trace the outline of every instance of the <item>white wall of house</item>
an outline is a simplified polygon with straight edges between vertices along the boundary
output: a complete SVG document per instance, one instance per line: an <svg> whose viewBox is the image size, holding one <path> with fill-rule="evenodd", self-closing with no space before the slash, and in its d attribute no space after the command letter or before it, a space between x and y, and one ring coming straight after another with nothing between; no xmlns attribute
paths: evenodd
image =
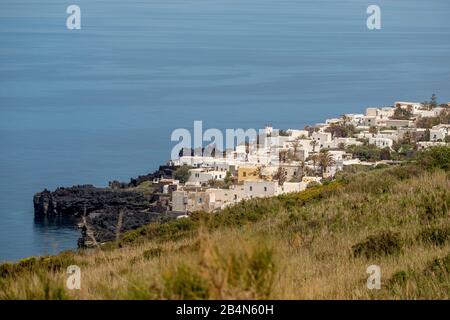
<svg viewBox="0 0 450 320"><path fill-rule="evenodd" d="M246 196L250 198L267 197L273 196L277 194L277 190L278 182L276 181L245 181L244 184L244 192Z"/></svg>
<svg viewBox="0 0 450 320"><path fill-rule="evenodd" d="M293 139L303 137L303 136L307 138L309 136L309 132L306 130L300 130L290 129L286 131L291 135L291 136Z"/></svg>
<svg viewBox="0 0 450 320"><path fill-rule="evenodd" d="M207 183L208 181L215 180L223 180L226 176L226 171L206 171L203 169L191 169L190 172L190 176L188 180L188 182L193 183Z"/></svg>
<svg viewBox="0 0 450 320"><path fill-rule="evenodd" d="M416 102L412 102L396 101L394 105L395 107L400 106L400 108L405 109L409 108L409 106L411 106L413 111L418 110L424 107L423 106L421 103Z"/></svg>
<svg viewBox="0 0 450 320"><path fill-rule="evenodd" d="M388 138L381 138L371 137L373 138L369 138L369 144L371 144L375 145L379 148L380 148L392 147L393 143L393 140Z"/></svg>
<svg viewBox="0 0 450 320"><path fill-rule="evenodd" d="M295 192L299 192L305 190L307 184L303 182L285 182L282 186L278 186L277 194L279 195L282 194Z"/></svg>
<svg viewBox="0 0 450 320"><path fill-rule="evenodd" d="M311 136L313 140L314 140L320 143L323 142L328 142L332 140L332 136L330 132L313 132Z"/></svg>
<svg viewBox="0 0 450 320"><path fill-rule="evenodd" d="M430 141L439 141L439 140L443 141L447 135L447 134L446 130L440 129L431 129L430 132Z"/></svg>
<svg viewBox="0 0 450 320"><path fill-rule="evenodd" d="M378 125L377 124L377 117L375 116L364 116L362 120L362 124L365 126L369 126L369 127Z"/></svg>
<svg viewBox="0 0 450 320"><path fill-rule="evenodd" d="M404 127L412 127L413 125L413 121L407 120L401 120L389 119L385 121L386 128L387 127L393 127L397 128Z"/></svg>
<svg viewBox="0 0 450 320"><path fill-rule="evenodd" d="M443 146L448 145L448 144L444 142L428 141L421 141L417 143L419 151L420 150L424 150L431 147L439 146Z"/></svg>

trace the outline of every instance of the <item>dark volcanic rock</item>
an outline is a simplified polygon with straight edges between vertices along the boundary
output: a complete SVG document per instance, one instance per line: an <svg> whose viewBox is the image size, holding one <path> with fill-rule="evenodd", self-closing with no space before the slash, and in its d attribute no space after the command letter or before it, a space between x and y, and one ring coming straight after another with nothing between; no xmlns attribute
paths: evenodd
<svg viewBox="0 0 450 320"><path fill-rule="evenodd" d="M52 192L45 190L35 195L33 200L36 218L50 216L73 217L75 222L81 227L81 236L78 242L78 247L89 247L115 239L125 232L156 221L163 222L176 218L177 214L159 213L154 211L166 212L167 208L159 206L154 201L154 196L122 189L116 190L109 188L97 188L91 185L82 185L68 188L59 188Z"/></svg>
<svg viewBox="0 0 450 320"><path fill-rule="evenodd" d="M117 181L118 180L111 181L108 183L109 187L115 189L119 189L130 188L135 187L142 183L146 181L153 181L153 179L166 178L172 178L173 174L177 167L168 165L161 165L159 169L151 173L144 175L139 176L136 178L131 178L129 183Z"/></svg>
<svg viewBox="0 0 450 320"><path fill-rule="evenodd" d="M141 193L121 190L115 190L104 188L97 188L91 185L84 185L67 188L59 188L52 192L45 190L39 193L35 194L33 199L35 216L50 215L69 215L77 217L83 215L84 213L88 214L93 211L103 209L110 207L126 208L132 211L146 210L150 207L152 200L151 196L148 196Z"/></svg>
<svg viewBox="0 0 450 320"><path fill-rule="evenodd" d="M165 166L160 166L159 169L154 172L153 173L142 176L138 176L137 178L131 178L130 180L129 187L135 187L143 182L147 181L151 181L155 178L172 178L174 172L177 168L175 166L171 166L163 165Z"/></svg>
<svg viewBox="0 0 450 320"><path fill-rule="evenodd" d="M113 241L120 238L123 233L154 222L165 222L174 219L178 214L166 213L159 213L144 211L131 211L127 209L113 208L109 208L92 212L87 218L83 220L82 227L82 235L78 242L78 247L91 247L109 241Z"/></svg>
<svg viewBox="0 0 450 320"><path fill-rule="evenodd" d="M46 189L41 192L35 194L33 199L35 215L37 219L51 216L72 217L81 228L82 235L78 242L79 247L86 247L113 240L119 235L125 232L156 221L162 222L173 219L177 216L166 212L169 208L160 200L157 193L150 194L127 190L128 188L135 187L145 181L151 181L155 178L164 178L171 177L176 167L170 166L162 166L153 173L133 179L128 184L116 181L110 182L110 188L97 188L91 185L80 185L67 188L61 187L52 192Z"/></svg>

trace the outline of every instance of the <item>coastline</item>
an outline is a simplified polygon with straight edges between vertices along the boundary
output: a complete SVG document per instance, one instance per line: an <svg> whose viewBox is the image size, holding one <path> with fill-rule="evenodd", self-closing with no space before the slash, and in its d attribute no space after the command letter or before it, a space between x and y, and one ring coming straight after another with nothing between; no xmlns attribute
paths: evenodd
<svg viewBox="0 0 450 320"><path fill-rule="evenodd" d="M108 187L98 188L88 185L65 188L61 187L52 192L45 190L34 195L35 217L70 216L75 218L81 232L81 237L78 242L78 247L90 247L96 242L102 243L116 239L118 234L135 229L153 221L167 221L197 210L211 210L205 207L194 207L188 210L178 207L174 210L174 195L182 193L183 198L190 192L189 188L194 188L195 192L205 187L214 185L208 180L184 186L173 177L177 168L185 166L192 168L206 165L207 169L189 169L209 174L212 160L215 165L236 165L236 157L243 157L238 145L234 150L233 159L229 158L229 154L222 159L218 157L209 158L203 154L207 151L202 149L200 158L194 154L198 151L193 149L187 150L191 155L183 155L175 161L168 161L169 165L162 165L152 173L135 178L131 178L129 182L110 181ZM319 123L313 126L307 126L303 129L291 129L279 130L266 127L263 132L267 138L273 134L278 139L277 144L281 146L279 140L285 138L284 147L288 141L287 153L296 148L293 159L288 160L290 166L302 170L302 177L291 176L290 188L288 192L296 192L304 190L310 182L305 182L305 179L320 183L321 179L333 179L334 174L346 165L366 165L373 166L402 163L402 159L387 159L363 161L354 155L351 159L344 159L341 144L345 143L349 146L363 144L366 137L366 132L374 138L376 143L392 142L395 130L390 129L384 122L378 126L386 133L375 139L378 133L370 132L372 127L367 125L367 121L372 121L378 117L391 123L399 123L398 132L407 122L407 128L416 128L409 124L424 118L432 113L436 116L446 110L448 105L435 106L431 108L419 103L397 103L394 107L368 108L365 115L357 114L347 114L338 118L328 119L323 123ZM311 170L311 161L315 161L305 152L316 154L316 147L330 154L329 165L334 171L317 172L316 164L313 167L312 176L308 178L305 170ZM397 110L409 110L412 120L393 120L386 114L392 115ZM267 161L262 167L266 169L270 162L275 162L273 156L262 156L259 147L256 152L258 164L262 161ZM360 138L339 137L346 134L342 128L350 127L359 133ZM236 180L229 185L222 185L216 192L221 192L221 187L236 189L237 185L245 185L252 182ZM235 195L235 199L212 210L222 209L226 206L242 200ZM327 147L313 142L324 137L329 139ZM250 159L242 161L241 166L245 167L252 163ZM284 188L288 187L287 178L284 178ZM375 145L375 149L383 150L383 146ZM232 174L237 180L239 175L237 171ZM278 161L280 150L276 150L276 157ZM304 151L302 160L298 152ZM277 166L287 166L287 164L276 163ZM244 155L252 155L248 151L244 151ZM115 230L118 224L122 224L119 230ZM265 182L267 177L259 176ZM441 145L438 141L431 145ZM174 188L169 192L164 188ZM180 188L189 191L176 191ZM244 190L243 200L247 197ZM274 186L265 184L265 188ZM272 195L282 194L276 191ZM92 239L93 234L98 239ZM331 133L326 130L331 129Z"/></svg>

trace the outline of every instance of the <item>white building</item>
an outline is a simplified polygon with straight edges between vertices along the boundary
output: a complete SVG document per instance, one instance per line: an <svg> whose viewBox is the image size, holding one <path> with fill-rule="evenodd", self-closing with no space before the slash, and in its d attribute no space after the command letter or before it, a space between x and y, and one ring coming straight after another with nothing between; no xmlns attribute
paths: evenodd
<svg viewBox="0 0 450 320"><path fill-rule="evenodd" d="M189 170L190 174L190 176L188 180L189 183L194 184L199 184L206 183L212 180L223 180L226 176L226 171L217 171L213 170L209 171L201 168L195 168L197 169L193 169Z"/></svg>
<svg viewBox="0 0 450 320"><path fill-rule="evenodd" d="M375 145L379 148L387 148L385 147L391 148L393 144L393 140L388 138L376 137L372 137L370 138L369 139L369 144L371 144Z"/></svg>

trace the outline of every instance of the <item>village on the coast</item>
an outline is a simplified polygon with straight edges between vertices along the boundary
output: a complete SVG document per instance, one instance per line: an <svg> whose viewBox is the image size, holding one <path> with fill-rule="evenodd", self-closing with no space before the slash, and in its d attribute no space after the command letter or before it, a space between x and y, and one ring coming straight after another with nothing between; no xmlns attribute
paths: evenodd
<svg viewBox="0 0 450 320"><path fill-rule="evenodd" d="M302 129L294 129L278 130L269 125L260 131L257 138L238 145L232 150L226 150L221 152L197 153L192 150L182 150L178 159L169 160L169 165L176 168L172 175L155 177L151 183L159 189L158 200L168 211L186 214L197 211L213 212L247 199L277 196L287 193L303 191L309 187L332 180L339 172L351 167L390 165L395 164L410 158L417 152L432 147L450 143L450 104L438 104L434 94L430 101L422 103L397 101L393 106L377 108L367 108L365 114L345 114Z"/></svg>

